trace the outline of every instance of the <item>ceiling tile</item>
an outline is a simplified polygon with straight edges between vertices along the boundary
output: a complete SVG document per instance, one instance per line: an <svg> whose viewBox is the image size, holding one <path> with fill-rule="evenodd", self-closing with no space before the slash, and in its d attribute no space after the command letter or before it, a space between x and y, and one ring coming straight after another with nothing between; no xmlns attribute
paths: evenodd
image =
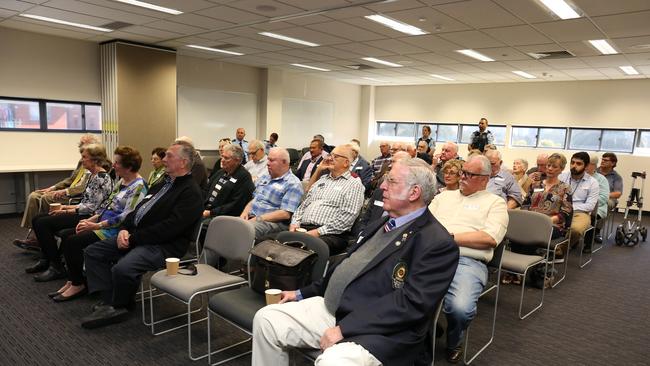
<svg viewBox="0 0 650 366"><path fill-rule="evenodd" d="M252 13L237 9L227 6L219 6L206 9L196 13L198 14L206 16L224 21L233 23L240 24L268 19L267 17L262 16Z"/></svg>
<svg viewBox="0 0 650 366"><path fill-rule="evenodd" d="M422 7L422 3L417 0L402 0L398 1L388 1L377 3L379 4L365 5L364 7L371 10L375 12L384 13L394 11L407 9L412 8L417 8Z"/></svg>
<svg viewBox="0 0 650 366"><path fill-rule="evenodd" d="M525 60L529 60L531 57L513 48L507 47L498 47L494 48L478 48L475 50L497 61Z"/></svg>
<svg viewBox="0 0 650 366"><path fill-rule="evenodd" d="M193 13L185 13L171 18L174 22L199 27L206 29L213 30L233 25L233 23L195 14Z"/></svg>
<svg viewBox="0 0 650 366"><path fill-rule="evenodd" d="M622 78L626 76L628 74L626 74L620 69L616 67L617 68L597 68L597 71L611 78Z"/></svg>
<svg viewBox="0 0 650 366"><path fill-rule="evenodd" d="M366 15L374 14L374 11L361 7L352 7L348 8L336 10L332 10L325 13L324 15L330 18L338 20L358 17L362 17Z"/></svg>
<svg viewBox="0 0 650 366"><path fill-rule="evenodd" d="M579 57L588 56L597 56L602 54L587 42L583 41L581 42L562 42L560 45L572 54Z"/></svg>
<svg viewBox="0 0 650 366"><path fill-rule="evenodd" d="M42 6L38 6L29 10L30 15L31 14L53 18L66 21L80 23L95 26L100 26L109 22L110 22L110 19L76 13L64 10L61 10ZM47 22L40 22L46 24L54 24Z"/></svg>
<svg viewBox="0 0 650 366"><path fill-rule="evenodd" d="M414 68L421 71L421 72L429 74L439 74L444 76L444 75L449 73L453 73L453 71L447 67L434 65L421 65L414 67Z"/></svg>
<svg viewBox="0 0 650 366"><path fill-rule="evenodd" d="M650 53L638 53L634 54L630 54L626 55L626 59L634 66L641 65L650 65Z"/></svg>
<svg viewBox="0 0 650 366"><path fill-rule="evenodd" d="M496 3L513 14L525 20L526 22L531 23L545 22L557 19L553 14L539 3L535 1L509 0L492 0Z"/></svg>
<svg viewBox="0 0 650 366"><path fill-rule="evenodd" d="M527 53L531 52L536 53L552 52L560 51L564 51L565 49L557 44L553 43L549 43L545 44L529 45L519 46L515 47L522 52Z"/></svg>
<svg viewBox="0 0 650 366"><path fill-rule="evenodd" d="M428 7L422 7L413 9L391 12L387 13L390 17L418 27L431 33L461 31L466 30L470 30L471 28L455 19L435 9Z"/></svg>
<svg viewBox="0 0 650 366"><path fill-rule="evenodd" d="M501 81L505 80L509 81L513 79L509 76L507 76L502 74L492 73L478 72L476 73L471 73L471 76L482 79L490 81Z"/></svg>
<svg viewBox="0 0 650 366"><path fill-rule="evenodd" d="M635 13L596 17L593 18L609 38L643 36L650 35L650 11L644 11Z"/></svg>
<svg viewBox="0 0 650 366"><path fill-rule="evenodd" d="M454 59L433 53L424 53L422 54L413 54L409 55L409 57L434 65L439 65L454 64L459 62Z"/></svg>
<svg viewBox="0 0 650 366"><path fill-rule="evenodd" d="M47 2L46 6L50 7L93 16L98 16L107 19L107 22L118 21L126 22L132 24L139 25L158 20L158 18L150 17L131 12L119 10L78 1L68 0L54 0Z"/></svg>
<svg viewBox="0 0 650 366"><path fill-rule="evenodd" d="M265 42L259 41L244 37L232 37L218 40L225 43L230 43L243 46L250 47L262 50L269 51L278 51L288 49L290 47L282 46L269 42Z"/></svg>
<svg viewBox="0 0 650 366"><path fill-rule="evenodd" d="M458 2L434 6L434 8L442 12L476 28L484 28L508 26L522 24L523 22L496 4L489 0L468 0L470 1Z"/></svg>
<svg viewBox="0 0 650 366"><path fill-rule="evenodd" d="M41 22L29 21L31 20L23 21L19 21L12 19L7 19L0 22L1 27L17 29L25 31L45 34L77 39L85 39L104 32L97 32L90 30L76 30L79 28L73 28L64 26L50 25L45 25Z"/></svg>
<svg viewBox="0 0 650 366"><path fill-rule="evenodd" d="M363 57L379 57L394 54L392 52L365 45L366 44L360 43L351 43L347 44L335 45L334 47L344 50L353 52L359 54L363 55Z"/></svg>
<svg viewBox="0 0 650 366"><path fill-rule="evenodd" d="M545 43L551 42L552 41L529 25L519 25L521 26L502 27L500 28L484 29L483 32L509 45L519 46L520 45L527 45Z"/></svg>
<svg viewBox="0 0 650 366"><path fill-rule="evenodd" d="M232 37L232 35L217 31L213 31L215 32L209 32L201 33L200 36L202 38L212 40L219 40Z"/></svg>
<svg viewBox="0 0 650 366"><path fill-rule="evenodd" d="M520 61L507 61L505 62L514 68L516 70L529 71L550 70L551 68L547 65L539 61L535 60L522 60Z"/></svg>
<svg viewBox="0 0 650 366"><path fill-rule="evenodd" d="M365 44L375 47L384 49L399 54L403 55L417 53L421 53L426 51L422 49L401 41L393 39L387 39L385 40L369 41Z"/></svg>
<svg viewBox="0 0 650 366"><path fill-rule="evenodd" d="M629 63L624 55L599 55L601 56L584 57L580 58L590 66L595 68L604 67L613 67L624 66Z"/></svg>
<svg viewBox="0 0 650 366"><path fill-rule="evenodd" d="M498 41L479 31L465 31L461 32L448 33L440 34L439 36L467 48L478 48L497 47L504 46L504 44Z"/></svg>
<svg viewBox="0 0 650 366"><path fill-rule="evenodd" d="M384 36L377 34L349 24L337 21L332 22L309 25L306 27L314 30L331 34L354 41L362 41L375 40L385 38Z"/></svg>
<svg viewBox="0 0 650 366"><path fill-rule="evenodd" d="M308 16L293 18L286 22L295 25L299 25L299 26L311 24L320 23L331 21L331 18L329 18L324 15L312 15Z"/></svg>
<svg viewBox="0 0 650 366"><path fill-rule="evenodd" d="M582 18L574 19L535 24L536 28L552 39L558 42L577 41L600 39L605 38L604 34L597 29L588 19Z"/></svg>
<svg viewBox="0 0 650 366"><path fill-rule="evenodd" d="M336 59L337 58L330 55L325 55L318 53L310 52L305 49L296 49L292 50L285 50L280 52L286 55L290 55L297 58L309 60L314 61L327 61Z"/></svg>
<svg viewBox="0 0 650 366"><path fill-rule="evenodd" d="M204 29L184 24L177 23L165 20L160 20L146 24L146 27L166 31L177 33L185 35L190 35L206 31Z"/></svg>
<svg viewBox="0 0 650 366"><path fill-rule="evenodd" d="M646 0L627 0L605 1L583 0L572 0L578 7L591 17L608 14L625 13L646 10L650 10L650 2Z"/></svg>
<svg viewBox="0 0 650 366"><path fill-rule="evenodd" d="M280 0L284 3L292 6L298 8L305 10L316 10L325 8L329 8L337 6L347 6L352 5L345 0L329 0L325 3L324 1L320 0Z"/></svg>
<svg viewBox="0 0 650 366"><path fill-rule="evenodd" d="M0 0L0 9L11 10L15 11L20 12L26 11L34 6L34 4L27 3L22 1L10 0Z"/></svg>
<svg viewBox="0 0 650 366"><path fill-rule="evenodd" d="M473 66L485 71L494 72L511 71L513 70L512 66L504 62L482 62L480 63L472 63Z"/></svg>
<svg viewBox="0 0 650 366"><path fill-rule="evenodd" d="M424 49L436 52L446 50L454 50L462 48L462 46L448 41L436 35L425 35L421 36L400 38L401 41L417 46Z"/></svg>
<svg viewBox="0 0 650 366"><path fill-rule="evenodd" d="M554 68L559 70L580 69L585 69L590 67L586 63L579 59L575 58L565 59L543 60L540 60L544 63Z"/></svg>
<svg viewBox="0 0 650 366"><path fill-rule="evenodd" d="M613 42L617 49L624 53L642 53L650 51L650 35L648 36L633 37L621 38L616 38L612 39L612 43Z"/></svg>
<svg viewBox="0 0 650 366"><path fill-rule="evenodd" d="M149 43L153 44L160 40L158 37L154 37L141 34L128 33L120 30L121 31L115 31L110 33L111 37L112 35L114 39L123 39L138 42L145 43Z"/></svg>
<svg viewBox="0 0 650 366"><path fill-rule="evenodd" d="M291 28L287 28L277 32L283 35L311 42L322 45L327 45L345 43L349 42L349 40L333 36L319 31L301 27L293 27ZM287 42L288 41L277 40L263 36L257 36L261 39L277 42L281 44L291 45L296 48L296 44Z"/></svg>
<svg viewBox="0 0 650 366"><path fill-rule="evenodd" d="M185 13L193 12L197 11L214 6L214 3L204 0L184 0L180 1L176 0L156 0L152 2L158 5L179 10Z"/></svg>
<svg viewBox="0 0 650 366"><path fill-rule="evenodd" d="M276 22L268 22L256 23L249 28L253 28L258 30L259 31L270 31L272 32L277 31L283 29L296 27L297 26L293 24L288 22L283 21L280 21Z"/></svg>
<svg viewBox="0 0 650 366"><path fill-rule="evenodd" d="M19 13L17 11L2 9L0 9L0 19L4 18L8 18L17 14Z"/></svg>
<svg viewBox="0 0 650 366"><path fill-rule="evenodd" d="M358 53L353 51L326 46L319 47L309 48L309 52L317 53L339 59L355 58L366 57L360 53Z"/></svg>
<svg viewBox="0 0 650 366"><path fill-rule="evenodd" d="M460 64L454 64L446 65L444 66L454 71L464 73L480 73L484 72L484 70L475 66L471 64L462 64L458 63Z"/></svg>
<svg viewBox="0 0 650 366"><path fill-rule="evenodd" d="M584 78L599 77L601 78L606 77L596 69L587 68L584 68L582 69L571 69L561 70L562 72L574 77L579 78Z"/></svg>
<svg viewBox="0 0 650 366"><path fill-rule="evenodd" d="M239 0L234 2L229 3L228 6L259 15L270 18L301 13L305 10L285 4L278 1L268 0ZM272 7L276 10L267 11L258 9L261 7Z"/></svg>

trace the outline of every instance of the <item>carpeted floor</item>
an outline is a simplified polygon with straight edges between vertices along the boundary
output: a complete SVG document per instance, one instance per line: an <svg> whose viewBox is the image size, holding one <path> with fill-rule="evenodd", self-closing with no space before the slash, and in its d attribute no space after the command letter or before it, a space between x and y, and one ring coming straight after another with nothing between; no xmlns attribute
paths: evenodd
<svg viewBox="0 0 650 366"><path fill-rule="evenodd" d="M650 365L650 293L648 283L650 276L650 242L633 248L613 247L611 240L604 249L594 255L594 261L583 270L577 268L577 258L571 257L567 279L556 288L546 292L543 308L526 320L518 320L516 313L519 296L518 287L511 285L502 286L498 310L495 342L473 363L480 365ZM2 252L0 259L0 293L3 299L0 306L0 365L205 365L207 360L192 362L187 357L186 333L182 330L155 337L150 334L150 329L142 324L142 316L138 311L125 323L91 331L80 328L80 318L90 312L90 306L97 300L89 297L68 303L54 304L45 294L61 286L63 282L37 283L23 269L34 262L34 256L14 247L11 242L14 237L24 237L26 230L19 228L19 217L0 217L0 245ZM472 348L489 336L490 298L479 300L479 314L471 328ZM243 334L224 322L218 321L213 324L213 342L221 346L246 338ZM196 352L206 351L205 323L200 323L194 333L197 343ZM438 342L436 363L444 365L444 342ZM163 300L162 311L169 312L180 310L179 306ZM249 365L250 357L244 356L228 365ZM306 361L294 356L294 365L308 365ZM533 300L540 290L527 291L528 298ZM247 343L235 350L249 350Z"/></svg>

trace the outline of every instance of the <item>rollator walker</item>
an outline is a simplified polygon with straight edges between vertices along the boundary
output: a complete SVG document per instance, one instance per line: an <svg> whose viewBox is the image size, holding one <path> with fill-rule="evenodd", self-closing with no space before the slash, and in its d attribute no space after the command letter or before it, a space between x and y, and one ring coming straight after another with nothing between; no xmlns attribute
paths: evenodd
<svg viewBox="0 0 650 366"><path fill-rule="evenodd" d="M646 176L645 170L643 173L639 172L632 172L632 188L628 199L626 205L623 222L617 228L615 235L615 242L617 246L633 246L639 243L639 236L645 243L647 236L647 228L642 226L643 189ZM634 217L628 219L629 210L634 205L636 206L638 213L636 220L634 220ZM635 188L637 178L641 178L641 188Z"/></svg>

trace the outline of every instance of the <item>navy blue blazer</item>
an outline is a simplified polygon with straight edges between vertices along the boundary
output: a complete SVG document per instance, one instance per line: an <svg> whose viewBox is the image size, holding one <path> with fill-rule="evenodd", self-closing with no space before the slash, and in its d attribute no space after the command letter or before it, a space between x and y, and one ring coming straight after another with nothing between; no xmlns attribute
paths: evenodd
<svg viewBox="0 0 650 366"><path fill-rule="evenodd" d="M298 169L295 175L302 181L304 177L307 170L307 168L311 161L310 159L305 159L307 160L303 160ZM310 173L310 177L313 174L319 164L322 162L323 158L324 157L320 156L312 167L312 169Z"/></svg>
<svg viewBox="0 0 650 366"><path fill-rule="evenodd" d="M363 158L364 157L359 156L357 163L352 167L351 172L355 173L361 180L367 192L370 187L370 183L374 172L368 161Z"/></svg>
<svg viewBox="0 0 650 366"><path fill-rule="evenodd" d="M431 214L429 210L425 211L409 225L399 228L401 235L374 258L344 290L335 317L344 338L341 342L354 342L361 345L386 366L410 366L425 348L425 340L436 305L445 295L458 265L459 249L447 231ZM335 266L322 278L300 290L304 297L323 296ZM349 253L353 252L378 230L382 230L387 217L371 222L360 234L356 244L351 247Z"/></svg>

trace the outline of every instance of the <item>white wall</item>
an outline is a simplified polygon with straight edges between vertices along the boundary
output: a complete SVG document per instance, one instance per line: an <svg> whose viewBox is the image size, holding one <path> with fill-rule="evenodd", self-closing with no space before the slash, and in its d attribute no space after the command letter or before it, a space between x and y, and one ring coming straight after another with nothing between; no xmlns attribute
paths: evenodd
<svg viewBox="0 0 650 366"><path fill-rule="evenodd" d="M631 80L519 83L376 87L375 114L376 120L449 121L477 123L479 118L485 116L494 124L508 124L506 144L508 143L511 125L530 125L587 127L648 128L650 81L646 79ZM627 197L631 183L631 171L650 170L650 157L618 153L619 161L617 169L624 179L625 184L623 196ZM510 167L514 158L523 157L534 165L536 155L542 151L563 153L569 158L576 151L511 148L507 147L502 149L505 165ZM370 157L378 155L379 140L374 140L369 143ZM460 153L466 154L467 146L461 144ZM376 131L372 120L369 124L369 131ZM645 191L650 193L650 179L645 186Z"/></svg>

